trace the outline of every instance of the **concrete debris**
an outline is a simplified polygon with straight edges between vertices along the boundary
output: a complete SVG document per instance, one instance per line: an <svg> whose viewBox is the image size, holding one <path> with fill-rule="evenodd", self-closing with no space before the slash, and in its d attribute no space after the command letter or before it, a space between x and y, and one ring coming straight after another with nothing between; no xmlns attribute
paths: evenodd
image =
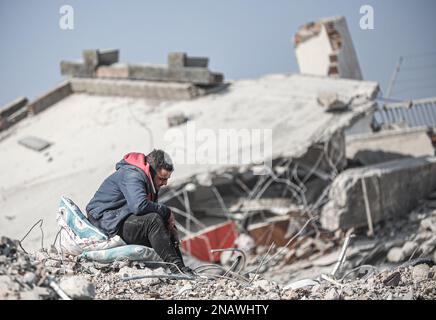
<svg viewBox="0 0 436 320"><path fill-rule="evenodd" d="M373 223L377 223L389 217L398 217L409 212L417 206L419 199L424 198L436 188L436 157L421 157L396 160L362 168L346 170L337 177L332 184L329 196L330 201L324 207L321 214L321 224L328 230L344 229L368 225L367 215L370 214ZM368 210L365 210L364 198L371 199ZM364 182L367 192L361 187Z"/></svg>
<svg viewBox="0 0 436 320"><path fill-rule="evenodd" d="M430 216L430 217L423 219L420 224L420 228L423 230L426 230L431 231L434 233L436 233L436 217L434 216Z"/></svg>
<svg viewBox="0 0 436 320"><path fill-rule="evenodd" d="M423 281L429 278L430 271L430 267L426 264L421 264L414 267L413 266L412 273L413 281L416 282L418 282Z"/></svg>
<svg viewBox="0 0 436 320"><path fill-rule="evenodd" d="M401 279L401 275L400 272L395 272L391 274L384 279L383 282L386 286L392 286L394 287L399 285Z"/></svg>
<svg viewBox="0 0 436 320"><path fill-rule="evenodd" d="M174 112L168 115L167 118L168 122L168 126L171 127L177 126L184 123L188 121L189 119L183 112L179 111L180 112Z"/></svg>
<svg viewBox="0 0 436 320"><path fill-rule="evenodd" d="M143 64L118 64L118 50L103 51L95 50L83 50L83 62L65 61L61 61L61 74L72 77L85 78L106 78L115 79L155 81L178 82L192 83L198 85L203 85L212 86L221 84L224 78L221 73L213 73L208 70L208 58L198 57L189 57L184 53L169 53L168 58L168 66L151 65Z"/></svg>
<svg viewBox="0 0 436 320"><path fill-rule="evenodd" d="M326 108L327 111L343 111L347 110L349 103L350 102L344 101L342 100L337 93L333 92L321 92L318 96L317 100L320 105Z"/></svg>
<svg viewBox="0 0 436 320"><path fill-rule="evenodd" d="M384 271L367 279L359 279L345 282L343 288L339 288L327 282L316 290L308 290L304 288L293 290L293 294L287 293L294 299L332 299L355 300L385 300L389 299L394 300L408 300L425 299L432 300L436 298L436 294L434 287L436 284L436 280L432 279L428 279L424 280L419 283L414 283L412 274L413 270L411 267L388 271Z"/></svg>
<svg viewBox="0 0 436 320"><path fill-rule="evenodd" d="M28 99L24 97L21 97L4 106L0 107L0 131L5 130L17 122L21 120L27 116L27 109Z"/></svg>
<svg viewBox="0 0 436 320"><path fill-rule="evenodd" d="M48 289L48 284L46 280L49 275L49 273L40 262L33 257L23 252L19 247L18 242L2 236L0 244L0 256L1 260L0 267L0 299L22 299L29 300L54 299L56 295L52 291Z"/></svg>
<svg viewBox="0 0 436 320"><path fill-rule="evenodd" d="M28 136L19 140L18 141L19 144L36 151L42 151L48 148L51 144L51 143L47 141L37 137Z"/></svg>
<svg viewBox="0 0 436 320"><path fill-rule="evenodd" d="M299 28L294 38L295 51L299 67L301 73L306 74L318 75L345 78L362 80L362 74L354 47L348 28L346 20L343 16L323 19L306 24Z"/></svg>
<svg viewBox="0 0 436 320"><path fill-rule="evenodd" d="M407 259L412 256L413 253L417 250L419 246L416 242L412 241L408 241L404 243L404 244L402 248L395 247L390 250L387 256L388 261L391 262L396 263L401 262Z"/></svg>
<svg viewBox="0 0 436 320"><path fill-rule="evenodd" d="M323 300L339 300L341 296L340 295L337 288L333 287L328 290L324 296Z"/></svg>
<svg viewBox="0 0 436 320"><path fill-rule="evenodd" d="M311 279L303 279L291 283L283 287L285 288L282 289L287 290L294 290L306 287L313 287L317 286L317 287L313 289L317 289L319 288L318 284L320 283Z"/></svg>
<svg viewBox="0 0 436 320"><path fill-rule="evenodd" d="M371 165L408 157L432 156L436 153L426 129L418 128L414 129L390 130L376 133L362 134L357 134L346 137L346 157L361 165Z"/></svg>
<svg viewBox="0 0 436 320"><path fill-rule="evenodd" d="M405 260L405 256L401 248L392 248L389 252L387 256L388 261L393 263L397 263Z"/></svg>
<svg viewBox="0 0 436 320"><path fill-rule="evenodd" d="M95 297L95 289L94 285L82 277L78 276L70 276L62 279L59 286L67 295L73 299L86 300L91 299Z"/></svg>

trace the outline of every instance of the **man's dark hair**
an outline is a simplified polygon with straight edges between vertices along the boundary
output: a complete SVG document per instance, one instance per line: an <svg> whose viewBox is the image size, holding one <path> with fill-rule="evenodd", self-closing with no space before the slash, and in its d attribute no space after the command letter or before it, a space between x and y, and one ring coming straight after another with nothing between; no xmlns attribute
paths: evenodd
<svg viewBox="0 0 436 320"><path fill-rule="evenodd" d="M167 153L162 150L156 149L155 149L147 155L146 158L147 163L149 163L151 168L153 169L154 173L159 171L162 169L173 172L174 168L173 163L170 157Z"/></svg>

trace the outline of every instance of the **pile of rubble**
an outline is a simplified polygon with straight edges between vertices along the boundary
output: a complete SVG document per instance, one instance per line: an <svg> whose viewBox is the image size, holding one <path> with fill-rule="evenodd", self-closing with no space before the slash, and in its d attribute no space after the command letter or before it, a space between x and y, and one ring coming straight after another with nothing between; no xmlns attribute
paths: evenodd
<svg viewBox="0 0 436 320"><path fill-rule="evenodd" d="M244 256L243 263L237 264L235 258L242 254L238 250L222 259L222 265L197 264L194 269L198 270L199 278L191 279L169 275L162 266L128 261L116 261L111 264L104 264L82 260L78 257L64 256L53 246L48 250L42 249L33 254L26 253L20 242L2 236L0 247L0 299L220 299L269 299L436 299L436 197L433 193L422 204L403 219L387 220L374 226L374 235L368 236L366 228L352 229L347 232L328 232L317 230L315 225L307 224L284 245L276 247L273 240L270 245L258 245Z"/></svg>
<svg viewBox="0 0 436 320"><path fill-rule="evenodd" d="M124 261L117 261L111 264L81 261L60 255L53 249L49 251L42 250L34 254L29 254L18 248L19 242L3 237L1 243L0 262L0 299L21 299L25 300L54 299L187 299L278 299L282 298L282 288L278 285L266 280L245 280L245 283L230 278L226 279L217 275L213 279L204 276L191 280L172 279L162 267L152 269L145 267L143 263Z"/></svg>
<svg viewBox="0 0 436 320"><path fill-rule="evenodd" d="M321 232L317 234L315 230L308 230L293 239L287 247L279 247L272 250L266 246L258 246L253 254L248 259L248 267L262 264L258 272L266 279L284 285L284 289L296 289L287 292L282 298L303 299L345 298L354 299L385 299L389 298L434 299L436 290L435 284L436 242L436 204L434 194L432 194L405 218L387 220L376 225L372 235L368 237L366 228L350 229L347 233L341 232L329 233ZM262 258L268 256L267 260Z"/></svg>
<svg viewBox="0 0 436 320"><path fill-rule="evenodd" d="M0 245L0 299L24 300L57 299L92 299L95 295L95 286L81 277L67 277L60 279L59 275L74 275L74 265L70 265L71 269L65 267L61 267L64 259L60 256L51 254L45 251L38 252L34 255L26 253L21 247L19 241L14 241L6 237L2 237Z"/></svg>
<svg viewBox="0 0 436 320"><path fill-rule="evenodd" d="M96 299L133 299L137 300L146 299L203 299L207 300L222 299L251 299L260 300L265 299L270 300L283 298L283 288L277 284L266 280L256 280L250 283L231 279L227 279L219 277L213 278L200 276L194 280L178 280L166 279L164 270L160 268L152 270L147 268L143 269L139 269L126 266L116 271L97 275L85 274L84 277L90 281L94 282L96 286ZM140 279L147 275L152 277ZM132 279L127 281L128 277Z"/></svg>
<svg viewBox="0 0 436 320"><path fill-rule="evenodd" d="M408 300L427 299L432 300L436 299L436 266L431 267L427 264L423 263L414 266L402 267L391 270L387 270L369 277L342 283L343 284L326 281L294 290L287 291L284 298L305 300L306 299L316 299L335 300L339 299L354 300Z"/></svg>
<svg viewBox="0 0 436 320"><path fill-rule="evenodd" d="M436 299L436 205L436 194L433 193L405 218L386 220L375 225L371 235L367 235L367 227L334 232L327 232L309 222L295 229L292 237L277 245L278 237L271 237L270 242L259 244L244 254L239 249L222 254L221 265L199 263L195 266L188 256L186 262L198 271L199 278L191 279L169 275L162 265L153 265L141 262L121 261L105 264L83 260L78 257L64 256L53 246L48 250L42 249L33 254L28 254L19 242L2 236L0 246L0 299L227 299L388 299ZM289 224L298 221L291 218Z"/></svg>

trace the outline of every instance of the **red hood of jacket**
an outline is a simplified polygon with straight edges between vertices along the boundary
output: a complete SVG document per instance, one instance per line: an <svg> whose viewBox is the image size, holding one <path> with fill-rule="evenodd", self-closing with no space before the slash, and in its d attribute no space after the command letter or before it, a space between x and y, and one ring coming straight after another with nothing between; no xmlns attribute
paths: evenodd
<svg viewBox="0 0 436 320"><path fill-rule="evenodd" d="M124 156L123 160L130 164L135 166L143 170L147 176L151 179L150 171L150 167L148 163L147 163L145 159L145 155L141 153L137 153L131 152L133 153L129 153Z"/></svg>

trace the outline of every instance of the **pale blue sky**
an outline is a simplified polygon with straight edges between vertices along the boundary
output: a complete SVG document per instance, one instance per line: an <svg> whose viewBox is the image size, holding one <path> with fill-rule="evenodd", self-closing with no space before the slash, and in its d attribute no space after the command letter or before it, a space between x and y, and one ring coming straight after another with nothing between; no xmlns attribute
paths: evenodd
<svg viewBox="0 0 436 320"><path fill-rule="evenodd" d="M50 89L62 80L59 65L61 59L81 60L81 51L86 48L120 48L122 61L133 62L165 63L168 51L185 51L192 56L206 56L210 58L210 68L215 71L223 72L228 80L258 77L265 74L298 72L292 41L293 36L300 25L319 18L337 15L346 16L365 79L378 81L384 92L399 56L427 52L436 52L436 1L432 0L306 0L302 1L292 0L259 1L255 0L186 0L182 1L88 0L0 0L0 106L22 95L32 99ZM406 59L393 98L403 99L436 96L436 54ZM359 8L366 4L373 6L375 11L375 30L361 30L359 26L360 15ZM60 6L68 4L74 8L75 20L75 29L66 31L59 28Z"/></svg>

